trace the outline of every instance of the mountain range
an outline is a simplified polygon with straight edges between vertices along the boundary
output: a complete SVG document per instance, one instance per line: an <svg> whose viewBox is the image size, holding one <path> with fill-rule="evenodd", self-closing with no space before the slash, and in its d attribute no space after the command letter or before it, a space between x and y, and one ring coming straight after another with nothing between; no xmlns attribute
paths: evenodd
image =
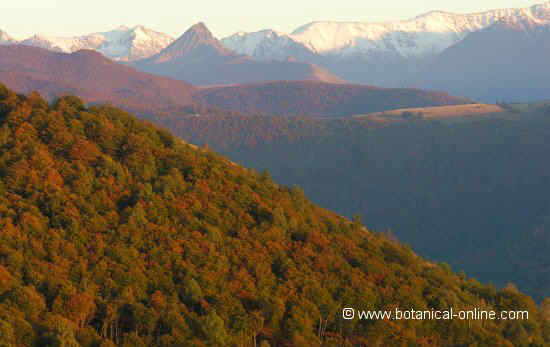
<svg viewBox="0 0 550 347"><path fill-rule="evenodd" d="M347 82L397 88L410 87L444 90L454 94L487 102L499 100L527 101L550 98L550 87L544 74L525 73L525 66L539 65L550 58L545 42L550 39L550 2L525 8L493 10L469 14L458 14L440 11L432 11L408 20L378 23L356 22L315 22L304 25L288 34L269 29L250 33L240 32L218 41L203 23L196 24L177 39L141 26L117 28L111 31L73 37L54 37L39 35L19 41L0 31L0 44L24 44L69 53L84 49L95 50L114 60L128 63L144 71L163 75L200 85L208 85L265 82L275 80L310 80L336 83Z"/></svg>
<svg viewBox="0 0 550 347"><path fill-rule="evenodd" d="M500 9L470 14L458 14L440 11L433 11L408 20L381 23L345 22L315 22L304 25L290 34L275 33L272 29L253 33L238 33L222 40L225 45L236 51L263 59L271 60L275 56L285 57L288 47L296 48L291 42L316 55L344 58L358 57L368 61L370 55L387 54L408 58L423 58L438 54L467 37L471 33L488 27L505 18L525 18L534 23L546 23L550 12L550 2L526 8L518 9Z"/></svg>
<svg viewBox="0 0 550 347"><path fill-rule="evenodd" d="M269 29L253 32L240 32L220 40L226 48L239 54L251 56L263 60L285 60L291 57L298 59L322 56L345 59L350 58L360 58L367 61L372 57L380 54L398 56L404 58L423 58L436 55L466 38L469 34L486 28L504 19L512 18L525 20L535 25L547 24L550 17L550 1L526 8L500 9L468 14L458 14L441 11L432 11L407 20L377 23L320 21L306 24L288 34ZM64 52L72 52L82 49L95 49L112 58L131 61L146 58L158 53L175 41L171 36L139 25L132 27L121 26L113 30L72 37L58 37L39 34L17 42ZM16 41L0 30L0 41Z"/></svg>
<svg viewBox="0 0 550 347"><path fill-rule="evenodd" d="M285 115L295 115L319 117L347 117L360 114L401 108L401 106L414 104L418 107L441 105L455 105L473 103L469 99L452 96L446 93L404 88L383 88L354 84L342 84L326 83L315 81L275 81L271 82L200 88L194 95L197 101L206 104L215 106L225 110L235 111L246 114L259 114L276 116Z"/></svg>
<svg viewBox="0 0 550 347"><path fill-rule="evenodd" d="M548 99L550 95L550 73L547 68L550 55L550 24L542 21L538 22L528 18L508 17L487 28L471 34L460 42L446 50L431 61L429 68L425 68L417 79L417 84L424 88L445 90L453 94L467 96L492 102L499 101L528 101Z"/></svg>
<svg viewBox="0 0 550 347"><path fill-rule="evenodd" d="M223 44L238 52L250 55L262 60L285 59L291 56L300 61L308 61L325 67L342 78L359 83L397 87L414 85L420 87L425 87L421 82L430 71L432 62L469 37L491 27L499 28L502 22L527 22L529 29L547 27L550 19L550 2L518 9L501 9L469 14L458 14L440 11L433 11L408 20L382 23L347 22L315 22L307 24L288 34L278 33L272 30L249 33L238 33L222 40ZM493 42L487 41L485 48L491 51ZM470 59L468 64L486 66ZM537 53L530 50L522 54L531 55ZM495 55L493 61L499 63L500 56Z"/></svg>
<svg viewBox="0 0 550 347"><path fill-rule="evenodd" d="M168 45L174 40L171 36L140 26L131 27L121 26L114 30L73 37L57 37L42 35L35 35L25 40L19 41L20 44L34 46L48 49L59 52L71 53L83 49L95 50L112 59L123 61L130 61L149 57L157 53Z"/></svg>
<svg viewBox="0 0 550 347"><path fill-rule="evenodd" d="M81 50L71 54L50 51L46 49L21 45L1 45L0 50L0 81L21 93L37 91L49 99L68 94L78 94L89 103L111 103L147 118L154 116L211 113L220 109L231 110L246 114L294 114L318 116L349 116L354 114L386 110L396 107L417 107L468 103L464 98L453 97L444 93L405 89L386 89L366 86L330 83L318 81L294 81L261 83L230 87L200 88L183 81L139 71L131 66L115 62L92 50ZM199 45L189 51L191 55L203 48L210 49L209 45ZM176 52L185 51L186 44L181 47L174 45ZM252 67L255 63L247 62L242 67ZM214 51L221 57L221 51ZM155 59L162 59L161 54Z"/></svg>
<svg viewBox="0 0 550 347"><path fill-rule="evenodd" d="M249 56L237 53L223 46L219 40L215 38L204 23L198 23L190 28L179 38L157 54L149 58L133 62L134 66L140 70L184 80L194 84L207 85L243 83L277 80L311 80L335 83L343 83L344 81L322 68L310 63L289 60L283 61L259 61Z"/></svg>

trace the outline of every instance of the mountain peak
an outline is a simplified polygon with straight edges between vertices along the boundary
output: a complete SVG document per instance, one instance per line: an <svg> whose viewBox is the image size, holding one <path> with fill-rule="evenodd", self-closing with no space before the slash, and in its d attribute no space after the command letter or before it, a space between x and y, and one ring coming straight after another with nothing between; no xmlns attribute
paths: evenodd
<svg viewBox="0 0 550 347"><path fill-rule="evenodd" d="M190 27L188 30L188 31L199 32L212 36L213 36L211 32L208 28L204 22L198 22Z"/></svg>
<svg viewBox="0 0 550 347"><path fill-rule="evenodd" d="M218 57L235 56L236 54L223 46L217 38L215 38L211 32L203 22L200 22L190 27L184 34L154 57L152 58L157 62L163 62L184 57L192 59L199 57Z"/></svg>
<svg viewBox="0 0 550 347"><path fill-rule="evenodd" d="M218 41L214 36L207 26L203 22L199 22L190 27L180 38L186 40L192 40L207 41L213 43Z"/></svg>
<svg viewBox="0 0 550 347"><path fill-rule="evenodd" d="M541 4L523 8L505 8L473 13L455 13L437 10L424 13L410 19L384 22L364 22L316 21L301 26L285 36L286 40L276 35L268 35L261 31L229 37L222 40L225 45L238 53L251 55L256 58L267 60L273 58L284 59L290 55L296 56L294 51L301 45L300 49L306 53L325 56L330 59L362 57L368 60L378 56L393 56L405 59L412 58L424 58L438 54L462 40L471 33L487 28L504 17L513 17L530 25L544 24L550 21L550 0Z"/></svg>

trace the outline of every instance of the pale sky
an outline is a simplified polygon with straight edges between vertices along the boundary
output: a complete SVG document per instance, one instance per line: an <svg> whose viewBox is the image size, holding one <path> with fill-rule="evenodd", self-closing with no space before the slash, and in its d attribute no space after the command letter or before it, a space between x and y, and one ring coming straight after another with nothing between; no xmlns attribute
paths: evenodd
<svg viewBox="0 0 550 347"><path fill-rule="evenodd" d="M193 23L203 21L217 37L221 38L239 31L255 31L269 28L284 32L290 32L302 25L317 20L347 21L383 21L405 19L433 10L441 10L460 13L476 12L496 8L527 7L544 1L518 0L392 0L388 1L372 0L198 0L191 1L177 0L21 0L0 0L0 29L17 38L24 38L36 33L49 35L70 36L110 30L121 25L133 26L138 24L179 37Z"/></svg>

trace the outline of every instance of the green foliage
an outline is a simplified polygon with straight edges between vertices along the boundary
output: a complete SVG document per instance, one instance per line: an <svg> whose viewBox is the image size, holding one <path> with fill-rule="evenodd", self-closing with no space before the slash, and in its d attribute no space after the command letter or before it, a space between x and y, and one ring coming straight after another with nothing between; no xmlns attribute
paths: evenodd
<svg viewBox="0 0 550 347"><path fill-rule="evenodd" d="M250 346L255 343L263 346L364 345L368 339L382 345L393 345L396 339L409 346L435 341L440 345L504 345L524 339L541 344L549 331L532 300L516 291L498 291L424 261L402 245L365 230L357 219L355 223L310 203L300 189L290 189L273 183L269 177L243 168L214 153L192 147L158 129L139 121L122 111L109 107L85 107L77 98L64 98L50 107L33 96L31 100L0 88L0 246L0 342L7 346ZM425 307L452 304L456 309L479 306L503 309L523 307L530 311L530 319L510 326L495 320L466 329L461 322L398 322L391 328L381 328L383 322L344 322L340 317L342 307L381 309L397 306Z"/></svg>

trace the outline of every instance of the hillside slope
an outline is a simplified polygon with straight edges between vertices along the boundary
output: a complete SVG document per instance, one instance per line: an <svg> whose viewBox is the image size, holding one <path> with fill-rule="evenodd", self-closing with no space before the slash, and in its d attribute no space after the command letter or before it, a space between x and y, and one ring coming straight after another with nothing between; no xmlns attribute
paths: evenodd
<svg viewBox="0 0 550 347"><path fill-rule="evenodd" d="M140 122L120 110L109 107L85 108L77 97L64 97L51 107L37 95L19 96L2 87L0 93L0 335L5 346L237 346L257 344L279 346L391 345L402 342L411 345L542 345L548 327L531 299L511 288L501 291L452 273L448 267L426 262L405 247L364 229L358 221L352 222L311 204L299 190L275 185L266 174L260 175L235 165L213 153L188 146L166 132ZM342 307L368 308L467 309L526 310L530 313L528 320L470 322L457 320L443 321L342 321Z"/></svg>
<svg viewBox="0 0 550 347"><path fill-rule="evenodd" d="M453 267L479 279L502 286L511 280L523 291L540 299L550 293L550 279L548 275L550 232L550 165L546 159L550 149L550 111L546 105L546 110L521 114L497 114L481 117L462 115L463 121L421 120L413 116L393 124L370 120L317 120L305 118L264 117L246 118L234 117L194 119L167 119L165 124L186 140L198 144L205 144L243 165L269 171L278 183L301 186L311 199L322 206L351 217L356 214L362 215L367 226L380 230L389 230L423 256L450 263Z"/></svg>
<svg viewBox="0 0 550 347"><path fill-rule="evenodd" d="M305 115L323 117L338 117L403 108L463 104L472 102L464 98L455 97L439 92L431 92L414 89L387 89L360 85L327 83L311 81L283 81L275 82L205 88L198 89L194 96L201 102L216 106L225 109L251 114L286 115Z"/></svg>
<svg viewBox="0 0 550 347"><path fill-rule="evenodd" d="M78 94L89 102L109 102L141 114L164 113L177 113L193 103L192 94L194 87L184 82L140 72L132 68L114 62L93 51L85 50L70 54L52 52L45 49L20 45L0 46L0 81L19 92L26 93L36 90L49 98L65 94Z"/></svg>

